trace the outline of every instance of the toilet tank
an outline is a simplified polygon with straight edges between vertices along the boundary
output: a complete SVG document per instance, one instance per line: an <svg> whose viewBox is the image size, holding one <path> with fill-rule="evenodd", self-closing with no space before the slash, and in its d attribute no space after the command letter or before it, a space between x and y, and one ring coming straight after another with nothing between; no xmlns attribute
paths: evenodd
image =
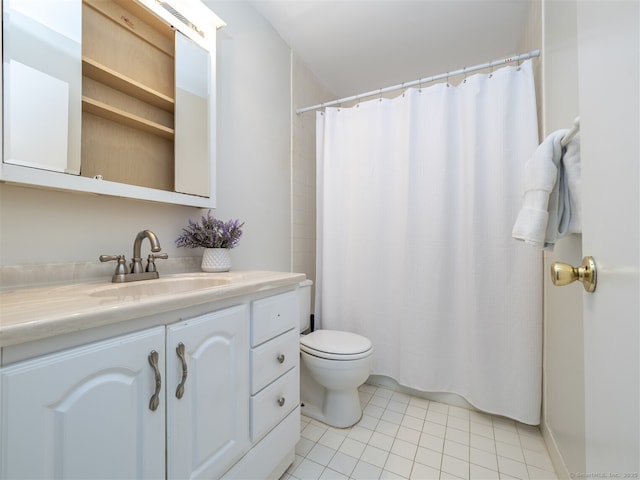
<svg viewBox="0 0 640 480"><path fill-rule="evenodd" d="M300 328L300 332L304 332L310 328L311 297L311 289L313 282L307 279L307 280L300 282L298 291L299 293L299 299L300 315L299 320Z"/></svg>

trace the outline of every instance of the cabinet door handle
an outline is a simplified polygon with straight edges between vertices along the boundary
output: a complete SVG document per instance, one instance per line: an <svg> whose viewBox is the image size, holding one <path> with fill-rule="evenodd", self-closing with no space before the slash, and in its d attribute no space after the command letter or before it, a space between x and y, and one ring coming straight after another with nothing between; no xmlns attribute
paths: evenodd
<svg viewBox="0 0 640 480"><path fill-rule="evenodd" d="M283 354L279 354L277 357L278 362L282 364L283 362L284 364L285 359L285 355Z"/></svg>
<svg viewBox="0 0 640 480"><path fill-rule="evenodd" d="M185 346L181 341L176 348L176 352L181 361L182 367L182 377L180 382L176 390L176 396L179 400L184 396L184 386L186 382L188 374L187 363L185 357Z"/></svg>
<svg viewBox="0 0 640 480"><path fill-rule="evenodd" d="M161 388L161 376L158 364L159 353L154 350L149 353L148 359L149 363L154 370L155 378L155 390L154 394L150 397L149 408L150 410L154 411L158 408L159 404L159 396Z"/></svg>
<svg viewBox="0 0 640 480"><path fill-rule="evenodd" d="M280 397L277 401L277 402L280 407L284 406L285 402L285 398L284 397Z"/></svg>

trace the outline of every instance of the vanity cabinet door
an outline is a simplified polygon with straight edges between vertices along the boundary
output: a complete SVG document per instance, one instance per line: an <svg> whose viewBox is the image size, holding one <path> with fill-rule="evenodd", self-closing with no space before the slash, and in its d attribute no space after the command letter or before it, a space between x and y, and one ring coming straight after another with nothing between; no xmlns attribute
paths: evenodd
<svg viewBox="0 0 640 480"><path fill-rule="evenodd" d="M249 311L247 305L240 305L186 320L167 328L167 478L219 478L250 448L249 431Z"/></svg>
<svg viewBox="0 0 640 480"><path fill-rule="evenodd" d="M0 479L23 478L71 478L148 479L165 477L165 413L164 388L160 393L156 410L150 410L150 400L156 391L156 368L149 363L150 352L157 351L157 373L164 383L164 326L151 329L17 363L0 369L1 413Z"/></svg>

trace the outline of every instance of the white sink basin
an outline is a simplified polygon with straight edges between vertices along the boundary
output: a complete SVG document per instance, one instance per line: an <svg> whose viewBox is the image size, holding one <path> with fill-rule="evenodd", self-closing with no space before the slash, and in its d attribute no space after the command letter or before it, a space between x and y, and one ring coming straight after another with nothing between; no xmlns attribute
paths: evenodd
<svg viewBox="0 0 640 480"><path fill-rule="evenodd" d="M92 297L115 297L119 298L128 297L137 297L161 295L168 295L218 287L228 285L231 281L228 279L207 277L194 277L162 278L159 279L125 283L114 283L94 289L87 294Z"/></svg>

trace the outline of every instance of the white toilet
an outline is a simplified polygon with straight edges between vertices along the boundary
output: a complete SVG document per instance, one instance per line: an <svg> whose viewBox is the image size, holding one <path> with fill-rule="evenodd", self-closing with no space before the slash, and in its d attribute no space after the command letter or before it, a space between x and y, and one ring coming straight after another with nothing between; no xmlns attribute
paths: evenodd
<svg viewBox="0 0 640 480"><path fill-rule="evenodd" d="M360 335L348 332L329 330L318 330L304 335L310 326L311 280L300 283L300 330L302 334L300 338L300 393L302 414L332 426L343 428L351 426L360 420L362 412L357 388L366 381L370 373L372 361L373 346L370 340Z"/></svg>

